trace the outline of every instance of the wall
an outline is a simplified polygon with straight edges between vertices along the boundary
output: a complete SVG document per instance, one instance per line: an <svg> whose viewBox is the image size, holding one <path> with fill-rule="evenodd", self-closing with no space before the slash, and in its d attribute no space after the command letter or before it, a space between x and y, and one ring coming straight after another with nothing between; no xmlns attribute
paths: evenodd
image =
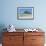
<svg viewBox="0 0 46 46"><path fill-rule="evenodd" d="M35 27L39 27L40 24L41 28L42 26L44 30L46 27L45 23L46 25L46 20L45 22L46 18L46 7L45 3L46 5L46 0L42 1L43 0L38 1L40 0L20 0L22 1L18 0L1 0L1 11L0 20L0 24L4 24L6 26L10 24L16 25L14 26L17 28L22 28ZM24 7L22 6L27 7L34 7L34 20L17 20L17 7Z"/></svg>
<svg viewBox="0 0 46 46"><path fill-rule="evenodd" d="M46 0L0 0L0 28L1 26L0 30L0 32L3 26L3 28L9 26L7 25L12 24L17 28L27 28L31 27L29 28L34 27L38 27L42 28L46 33L46 7L45 3L46 5ZM34 7L34 20L17 20L17 7L24 7L22 6L27 7Z"/></svg>

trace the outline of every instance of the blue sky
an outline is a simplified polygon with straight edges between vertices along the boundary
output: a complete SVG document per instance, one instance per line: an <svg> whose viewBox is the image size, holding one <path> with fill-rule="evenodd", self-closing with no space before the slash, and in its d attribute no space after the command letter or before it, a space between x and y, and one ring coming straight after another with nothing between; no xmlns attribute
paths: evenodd
<svg viewBox="0 0 46 46"><path fill-rule="evenodd" d="M21 14L25 12L23 11L30 11L28 12L32 13L32 9L30 7L28 8L18 8L18 13L22 13Z"/></svg>

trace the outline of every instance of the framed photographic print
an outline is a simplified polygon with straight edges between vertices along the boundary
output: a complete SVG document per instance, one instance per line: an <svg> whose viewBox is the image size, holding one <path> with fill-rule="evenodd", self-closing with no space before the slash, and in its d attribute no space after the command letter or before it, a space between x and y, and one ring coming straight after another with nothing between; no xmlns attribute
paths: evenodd
<svg viewBox="0 0 46 46"><path fill-rule="evenodd" d="M30 20L34 19L34 7L18 7L17 10L17 19L20 20Z"/></svg>

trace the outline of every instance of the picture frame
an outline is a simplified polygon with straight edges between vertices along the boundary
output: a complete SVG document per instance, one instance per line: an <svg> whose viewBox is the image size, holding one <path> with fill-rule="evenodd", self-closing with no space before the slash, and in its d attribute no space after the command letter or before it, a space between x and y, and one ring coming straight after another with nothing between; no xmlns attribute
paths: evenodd
<svg viewBox="0 0 46 46"><path fill-rule="evenodd" d="M33 20L34 18L34 7L17 7L17 19L20 20Z"/></svg>

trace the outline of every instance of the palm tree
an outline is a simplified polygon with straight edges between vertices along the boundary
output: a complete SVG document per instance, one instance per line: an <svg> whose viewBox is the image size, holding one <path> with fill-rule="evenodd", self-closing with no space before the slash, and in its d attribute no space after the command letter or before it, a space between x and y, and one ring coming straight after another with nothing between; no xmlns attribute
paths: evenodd
<svg viewBox="0 0 46 46"><path fill-rule="evenodd" d="M24 14L32 14L32 13L28 11L24 11Z"/></svg>

